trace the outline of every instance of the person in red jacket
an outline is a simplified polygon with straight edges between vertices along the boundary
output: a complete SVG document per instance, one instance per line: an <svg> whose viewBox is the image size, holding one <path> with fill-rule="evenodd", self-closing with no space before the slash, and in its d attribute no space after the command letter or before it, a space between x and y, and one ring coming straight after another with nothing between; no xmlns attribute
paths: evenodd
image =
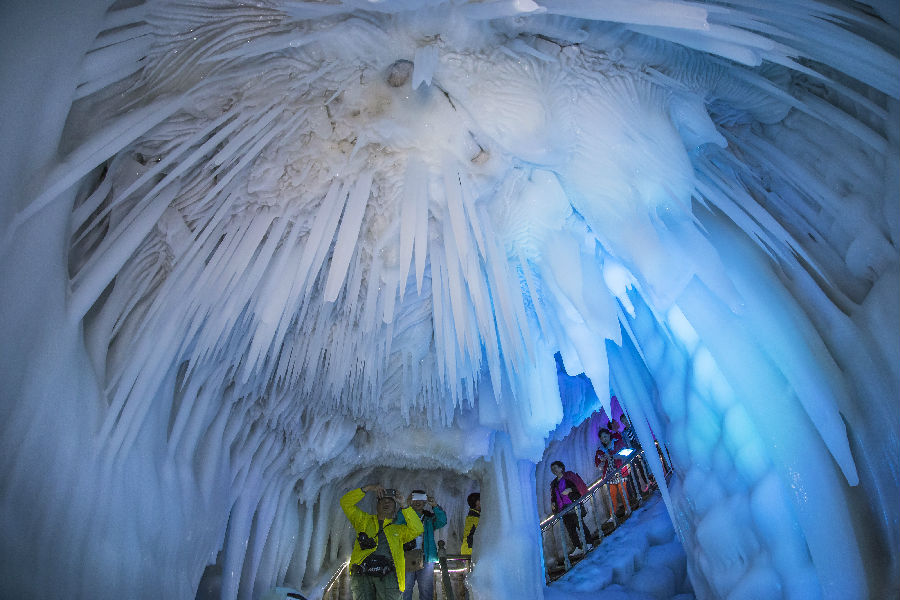
<svg viewBox="0 0 900 600"><path fill-rule="evenodd" d="M621 437L614 441L610 431L603 427L598 433L600 444L595 454L595 464L600 472L601 480L608 482L611 502L610 513L610 521L614 520L613 514L622 518L626 513L626 506L624 498L625 490L624 478L628 476L628 466L620 459L615 457L616 453L625 448L625 444ZM615 500L618 495L618 504Z"/></svg>
<svg viewBox="0 0 900 600"><path fill-rule="evenodd" d="M551 471L556 478L550 483L551 505L554 513L558 513L581 498L588 493L587 487L580 476L574 472L565 470L565 465L560 461L554 461L551 465ZM582 522L585 541L592 545L599 543L599 539L587 526L583 521L586 512L583 506L570 511L562 517L574 549L573 554L578 555L584 552L578 530L579 521Z"/></svg>

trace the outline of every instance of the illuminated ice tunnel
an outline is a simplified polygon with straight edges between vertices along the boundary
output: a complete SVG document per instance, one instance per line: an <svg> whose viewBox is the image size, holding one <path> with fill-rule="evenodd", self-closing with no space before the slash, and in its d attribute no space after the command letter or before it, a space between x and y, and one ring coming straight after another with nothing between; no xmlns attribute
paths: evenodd
<svg viewBox="0 0 900 600"><path fill-rule="evenodd" d="M257 598L282 583L312 596L347 555L352 535L336 501L347 490L379 477L405 487L422 475L458 513L469 490L481 489L485 505L471 586L478 600L537 600L545 596L538 530L542 455L617 394L647 447L655 434L669 449L677 474L661 492L687 556L687 572L697 598L873 599L898 597L900 414L900 157L900 9L895 1L443 0L145 0L0 2L0 595L4 598L193 599L206 565L220 565L222 599ZM559 386L556 353L567 371L592 387Z"/></svg>

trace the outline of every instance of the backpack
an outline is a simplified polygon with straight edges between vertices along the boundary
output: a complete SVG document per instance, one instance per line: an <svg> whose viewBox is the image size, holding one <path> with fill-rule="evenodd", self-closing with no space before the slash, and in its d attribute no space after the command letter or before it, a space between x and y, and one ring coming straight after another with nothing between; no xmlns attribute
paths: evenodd
<svg viewBox="0 0 900 600"><path fill-rule="evenodd" d="M580 476L576 472L568 471L562 476L574 484L580 496L583 497L588 494L588 489L586 485Z"/></svg>

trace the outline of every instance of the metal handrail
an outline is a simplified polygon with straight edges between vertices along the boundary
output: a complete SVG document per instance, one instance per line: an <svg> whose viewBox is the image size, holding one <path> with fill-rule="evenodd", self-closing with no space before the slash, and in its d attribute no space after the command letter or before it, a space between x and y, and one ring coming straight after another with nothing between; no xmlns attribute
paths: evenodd
<svg viewBox="0 0 900 600"><path fill-rule="evenodd" d="M586 494L577 500L570 504L560 511L552 514L548 518L541 522L541 531L543 532L548 529L557 522L562 519L562 517L575 510L577 506L582 506L585 501L595 494L596 489L589 488L588 494Z"/></svg>
<svg viewBox="0 0 900 600"><path fill-rule="evenodd" d="M448 565L447 573L466 572L471 570L471 556L460 554L446 554L446 562L461 562L466 565L461 568L452 568ZM349 565L349 556L332 574L322 589L322 598L326 597L331 591L332 587L337 583L344 571ZM439 563L435 569L440 569ZM443 543L443 540L438 541Z"/></svg>
<svg viewBox="0 0 900 600"><path fill-rule="evenodd" d="M350 558L348 557L334 572L331 576L328 581L323 588L322 596L323 598L330 593L331 589L340 578L344 570L348 568L350 563Z"/></svg>
<svg viewBox="0 0 900 600"><path fill-rule="evenodd" d="M583 505L586 500L592 497L596 491L606 484L611 483L616 484L620 483L623 478L620 473L621 467L615 469L604 478L597 479L587 487L589 492L562 510L555 513L540 523L542 532L557 522L565 515L574 510L576 506ZM644 450L636 450L633 454L623 461L623 466L629 466L639 457L644 457Z"/></svg>

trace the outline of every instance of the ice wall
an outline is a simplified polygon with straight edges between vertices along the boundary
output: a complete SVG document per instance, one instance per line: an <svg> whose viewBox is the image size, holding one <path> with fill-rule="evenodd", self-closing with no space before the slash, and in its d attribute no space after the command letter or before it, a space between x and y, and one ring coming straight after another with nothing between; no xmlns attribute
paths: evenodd
<svg viewBox="0 0 900 600"><path fill-rule="evenodd" d="M417 466L434 477L437 496L455 497L477 483L488 497L515 496L516 508L492 505L476 558L476 593L486 597L540 598L534 468L549 441L562 439L616 389L647 444L650 427L668 442L682 477L664 496L687 549L693 588L708 597L880 597L898 588L899 353L898 38L895 16L883 8L813 2L778 4L511 2L341 3L114 2L81 6L2 4L0 307L3 409L0 496L3 596L192 597L208 564L218 564L222 598L252 598L280 581L312 589L341 561L349 537L335 504L344 489ZM489 567L503 537L521 539L518 553L505 556L522 575L512 596ZM597 395L558 388L554 356L558 351L570 375L585 373ZM710 532L734 532L727 545Z"/></svg>

